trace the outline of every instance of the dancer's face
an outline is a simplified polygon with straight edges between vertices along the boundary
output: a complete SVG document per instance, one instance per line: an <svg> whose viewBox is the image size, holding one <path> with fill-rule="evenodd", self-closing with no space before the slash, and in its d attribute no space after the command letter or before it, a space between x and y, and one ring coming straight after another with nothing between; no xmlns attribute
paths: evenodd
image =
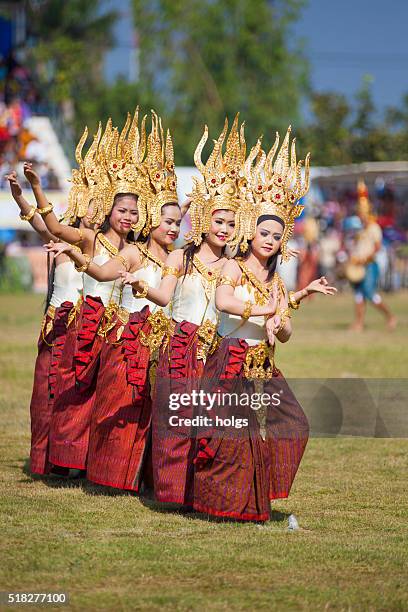
<svg viewBox="0 0 408 612"><path fill-rule="evenodd" d="M284 228L277 220L264 220L257 227L255 236L251 244L253 253L258 256L264 258L268 258L276 254L279 250L281 246Z"/></svg>
<svg viewBox="0 0 408 612"><path fill-rule="evenodd" d="M169 204L162 207L161 214L161 220L160 225L151 231L151 237L162 246L166 247L172 244L179 236L181 220L181 212L179 206L174 204Z"/></svg>
<svg viewBox="0 0 408 612"><path fill-rule="evenodd" d="M232 236L235 228L235 213L230 210L217 210L212 213L210 228L207 237L207 241L213 246L220 247L224 247Z"/></svg>
<svg viewBox="0 0 408 612"><path fill-rule="evenodd" d="M137 223L138 219L137 196L129 194L118 194L115 198L109 221L111 228L120 235L127 235L132 228L131 226Z"/></svg>

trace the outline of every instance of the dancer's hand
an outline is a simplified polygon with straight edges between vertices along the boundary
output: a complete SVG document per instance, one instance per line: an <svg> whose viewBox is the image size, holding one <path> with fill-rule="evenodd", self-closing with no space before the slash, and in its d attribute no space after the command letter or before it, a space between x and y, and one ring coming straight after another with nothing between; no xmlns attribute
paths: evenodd
<svg viewBox="0 0 408 612"><path fill-rule="evenodd" d="M123 271L121 271L119 277L121 280L123 285L134 285L137 290L139 290L140 289L136 287L138 283L134 278L133 274L129 272Z"/></svg>
<svg viewBox="0 0 408 612"><path fill-rule="evenodd" d="M266 325L266 330L269 343L271 346L275 344L276 334L281 324L281 315L275 314L267 320Z"/></svg>
<svg viewBox="0 0 408 612"><path fill-rule="evenodd" d="M289 257L298 257L301 251L298 249L287 248L287 253ZM281 263L283 263L283 256L281 256L280 264Z"/></svg>
<svg viewBox="0 0 408 612"><path fill-rule="evenodd" d="M28 162L24 162L24 173L28 181L32 187L41 185L40 184L40 179L38 175L33 169L32 163Z"/></svg>
<svg viewBox="0 0 408 612"><path fill-rule="evenodd" d="M52 240L47 244L43 245L47 252L52 253L54 253L56 257L57 256L63 253L69 254L73 249L72 245L68 244L64 242L59 242L57 243Z"/></svg>
<svg viewBox="0 0 408 612"><path fill-rule="evenodd" d="M306 287L308 294L315 293L321 293L327 295L333 295L337 292L337 288L328 285L328 282L325 276L323 276L318 279L314 280L310 283Z"/></svg>
<svg viewBox="0 0 408 612"><path fill-rule="evenodd" d="M277 285L273 285L268 304L267 303L268 309L268 314L271 315L275 315L278 304L278 289Z"/></svg>
<svg viewBox="0 0 408 612"><path fill-rule="evenodd" d="M22 190L21 186L18 181L16 171L13 171L6 175L5 174L5 179L9 181L11 192L13 197L15 198L19 198L22 194Z"/></svg>
<svg viewBox="0 0 408 612"><path fill-rule="evenodd" d="M181 215L183 218L188 211L192 201L192 194L190 193L188 193L186 194L187 198L182 204L180 208L181 210Z"/></svg>

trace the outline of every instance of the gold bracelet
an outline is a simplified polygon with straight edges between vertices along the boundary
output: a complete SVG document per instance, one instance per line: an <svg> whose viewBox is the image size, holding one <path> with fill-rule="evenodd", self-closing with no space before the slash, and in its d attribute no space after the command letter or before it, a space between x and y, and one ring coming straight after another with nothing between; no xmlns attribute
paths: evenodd
<svg viewBox="0 0 408 612"><path fill-rule="evenodd" d="M144 298L146 297L148 292L149 286L147 282L148 281L142 280L138 282L143 288L142 292L138 292L133 288L132 287L132 292L134 297L139 299Z"/></svg>
<svg viewBox="0 0 408 612"><path fill-rule="evenodd" d="M86 272L88 269L92 259L88 254L83 254L83 255L85 259L85 263L82 265L78 267L76 263L75 265L75 269L76 269L78 273Z"/></svg>
<svg viewBox="0 0 408 612"><path fill-rule="evenodd" d="M48 206L47 206L43 208L37 208L37 212L42 216L44 216L51 212L53 209L53 204L49 202Z"/></svg>
<svg viewBox="0 0 408 612"><path fill-rule="evenodd" d="M290 317L290 313L289 308L284 308L286 309L282 309L276 313L281 317L281 322L279 327L276 333L279 333L284 327L287 321Z"/></svg>
<svg viewBox="0 0 408 612"><path fill-rule="evenodd" d="M31 220L34 216L37 209L35 206L31 206L29 211L25 216L21 211L20 216L19 214L21 220L26 221L31 221Z"/></svg>
<svg viewBox="0 0 408 612"><path fill-rule="evenodd" d="M225 275L221 275L217 280L216 284L216 288L223 285L230 286L234 288L236 287L236 283L234 279L232 277Z"/></svg>
<svg viewBox="0 0 408 612"><path fill-rule="evenodd" d="M249 319L250 315L251 317L252 307L253 305L251 301L246 301L244 310L242 314L242 318L245 319Z"/></svg>
<svg viewBox="0 0 408 612"><path fill-rule="evenodd" d="M179 271L176 267L165 265L163 265L162 272L162 278L169 275L175 275L173 276L179 277Z"/></svg>
<svg viewBox="0 0 408 612"><path fill-rule="evenodd" d="M292 309L296 310L299 308L300 304L295 298L295 292L293 291L289 291L288 296L289 305Z"/></svg>

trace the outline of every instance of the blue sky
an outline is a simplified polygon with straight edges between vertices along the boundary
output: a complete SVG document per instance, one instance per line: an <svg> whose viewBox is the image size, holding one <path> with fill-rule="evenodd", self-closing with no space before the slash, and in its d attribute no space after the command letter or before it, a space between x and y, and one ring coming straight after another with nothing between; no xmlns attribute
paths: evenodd
<svg viewBox="0 0 408 612"><path fill-rule="evenodd" d="M374 96L377 107L381 110L390 105L398 105L403 94L408 92L408 0L312 0L308 0L308 4L294 30L295 34L304 39L306 52L311 64L311 76L313 87L318 90L332 90L340 92L351 98L361 84L363 76L367 74L372 75ZM105 6L110 6L121 13L121 18L116 27L117 48L108 54L106 65L106 75L111 78L128 72L130 51L132 40L132 30L130 0L105 0Z"/></svg>

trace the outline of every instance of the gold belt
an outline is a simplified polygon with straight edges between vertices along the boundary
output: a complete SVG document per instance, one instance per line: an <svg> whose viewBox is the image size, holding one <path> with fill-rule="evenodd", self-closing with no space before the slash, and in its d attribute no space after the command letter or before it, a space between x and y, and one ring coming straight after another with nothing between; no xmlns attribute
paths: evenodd
<svg viewBox="0 0 408 612"><path fill-rule="evenodd" d="M264 379L268 379L272 378L274 369L274 346L270 346L264 340L257 345L248 347L243 369L245 378Z"/></svg>
<svg viewBox="0 0 408 612"><path fill-rule="evenodd" d="M116 337L116 342L119 342L130 315L128 310L116 303L111 301L106 307L97 333L107 341L107 335L115 326L118 320L121 324L118 329Z"/></svg>

